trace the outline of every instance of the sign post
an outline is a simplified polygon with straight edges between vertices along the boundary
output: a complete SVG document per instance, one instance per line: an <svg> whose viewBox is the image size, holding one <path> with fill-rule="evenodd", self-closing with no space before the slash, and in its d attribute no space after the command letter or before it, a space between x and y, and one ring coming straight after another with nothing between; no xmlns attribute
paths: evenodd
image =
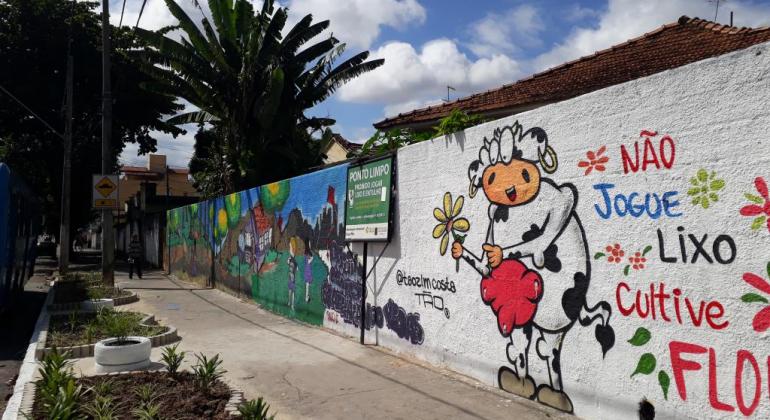
<svg viewBox="0 0 770 420"><path fill-rule="evenodd" d="M368 270L367 271L368 242L389 242L391 233L392 213L393 182L395 169L393 156L389 156L348 166L345 215L345 239L349 242L363 242L363 254L360 341L364 345L364 339L366 320L366 298Z"/></svg>

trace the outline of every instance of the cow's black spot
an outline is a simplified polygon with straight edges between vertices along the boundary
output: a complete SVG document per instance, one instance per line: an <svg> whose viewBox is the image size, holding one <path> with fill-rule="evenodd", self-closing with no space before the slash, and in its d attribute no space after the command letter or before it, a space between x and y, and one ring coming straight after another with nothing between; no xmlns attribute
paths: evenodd
<svg viewBox="0 0 770 420"><path fill-rule="evenodd" d="M544 251L544 255L545 263L544 261L545 268L552 272L556 273L560 271L562 267L561 261L558 257L558 247L556 244L552 244Z"/></svg>
<svg viewBox="0 0 770 420"><path fill-rule="evenodd" d="M600 323L596 325L595 332L595 336L597 340L600 344L603 353L603 357L606 356L607 351L608 351L614 346L615 340L615 336L613 328L609 325L605 325Z"/></svg>
<svg viewBox="0 0 770 420"><path fill-rule="evenodd" d="M519 367L523 369L525 368L525 361L523 353L519 353Z"/></svg>
<svg viewBox="0 0 770 420"><path fill-rule="evenodd" d="M557 349L553 349L552 367L554 372L557 374L561 373L560 372L560 351Z"/></svg>
<svg viewBox="0 0 770 420"><path fill-rule="evenodd" d="M476 160L470 163L469 168L471 171L476 171L478 170L481 163L479 160Z"/></svg>
<svg viewBox="0 0 770 420"><path fill-rule="evenodd" d="M522 240L526 242L528 242L533 240L543 235L543 229L542 229L535 224L531 224L530 229L529 231L523 233L522 236Z"/></svg>
<svg viewBox="0 0 770 420"><path fill-rule="evenodd" d="M565 291L562 297L562 306L564 311L568 318L574 321L578 318L582 307L585 306L586 296L589 281L585 274L581 272L576 272L573 277L574 281L574 286Z"/></svg>
<svg viewBox="0 0 770 420"><path fill-rule="evenodd" d="M475 268L476 266L476 261L472 259L468 258L466 258L466 260L471 266Z"/></svg>
<svg viewBox="0 0 770 420"><path fill-rule="evenodd" d="M523 331L528 341L531 341L533 330L532 323L528 323L523 327Z"/></svg>
<svg viewBox="0 0 770 420"><path fill-rule="evenodd" d="M509 213L509 207L505 206L498 206L495 211L494 214L494 220L495 222L499 222L501 221L506 222L508 221Z"/></svg>

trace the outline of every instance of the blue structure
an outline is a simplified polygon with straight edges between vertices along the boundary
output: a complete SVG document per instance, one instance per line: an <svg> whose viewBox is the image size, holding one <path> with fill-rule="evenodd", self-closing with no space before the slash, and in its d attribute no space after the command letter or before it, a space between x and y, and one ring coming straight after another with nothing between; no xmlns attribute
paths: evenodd
<svg viewBox="0 0 770 420"><path fill-rule="evenodd" d="M36 240L40 224L40 202L22 179L14 174L6 164L0 162L0 311L12 304L14 294L20 291L32 273L36 254Z"/></svg>

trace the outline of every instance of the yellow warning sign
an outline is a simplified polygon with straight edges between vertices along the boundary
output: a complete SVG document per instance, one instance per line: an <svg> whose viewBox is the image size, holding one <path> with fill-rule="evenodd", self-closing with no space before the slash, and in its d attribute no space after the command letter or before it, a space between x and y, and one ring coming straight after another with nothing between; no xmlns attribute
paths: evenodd
<svg viewBox="0 0 770 420"><path fill-rule="evenodd" d="M94 203L95 207L100 208L113 208L117 207L117 205L116 200L112 199L96 199Z"/></svg>
<svg viewBox="0 0 770 420"><path fill-rule="evenodd" d="M117 187L108 177L103 177L95 186L96 190L105 198L110 196L114 192Z"/></svg>
<svg viewBox="0 0 770 420"><path fill-rule="evenodd" d="M92 193L92 201L94 209L117 209L119 205L118 188L118 178L116 175L94 174L92 180L92 184L93 188Z"/></svg>

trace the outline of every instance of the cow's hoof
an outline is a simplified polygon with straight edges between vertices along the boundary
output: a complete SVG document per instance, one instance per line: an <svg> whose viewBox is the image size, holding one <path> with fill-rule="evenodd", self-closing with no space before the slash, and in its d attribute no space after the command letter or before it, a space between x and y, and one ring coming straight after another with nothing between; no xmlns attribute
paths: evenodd
<svg viewBox="0 0 770 420"><path fill-rule="evenodd" d="M511 393L525 398L532 399L535 394L535 382L529 377L520 378L512 369L505 367L500 367L498 376L500 388Z"/></svg>
<svg viewBox="0 0 770 420"><path fill-rule="evenodd" d="M563 392L555 390L549 386L541 386L537 393L537 399L540 403L565 412L572 413L573 411L573 406L569 397Z"/></svg>

